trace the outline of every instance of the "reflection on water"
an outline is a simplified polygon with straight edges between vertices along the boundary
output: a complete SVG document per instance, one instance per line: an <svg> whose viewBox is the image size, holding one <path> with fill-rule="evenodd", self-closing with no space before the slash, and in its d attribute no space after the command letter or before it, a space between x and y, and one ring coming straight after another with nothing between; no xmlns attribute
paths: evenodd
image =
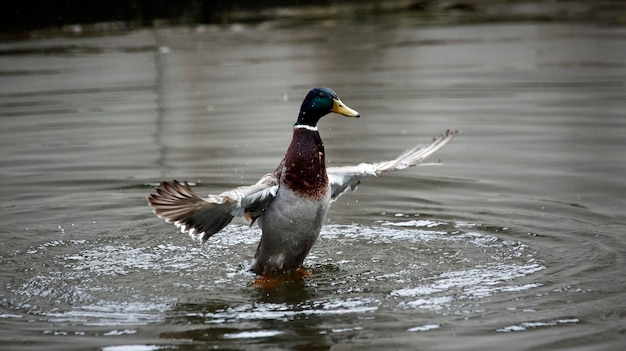
<svg viewBox="0 0 626 351"><path fill-rule="evenodd" d="M130 344L144 350L227 348L329 349L333 347L376 349L393 345L400 348L490 349L513 343L521 348L563 348L581 344L610 349L624 339L620 333L624 256L624 182L624 91L626 53L618 44L625 35L622 27L546 24L514 24L436 27L413 26L409 16L372 22L331 22L309 27L168 28L101 37L56 38L0 44L0 111L1 128L0 249L0 343L12 349L99 349L117 351ZM331 166L386 159L451 127L463 133L435 156L445 162L440 166L419 167L368 181L333 205L328 223L305 264L311 276L281 281L275 287L254 287L255 276L247 270L261 234L237 221L203 247L153 216L144 201L154 182L174 178L194 182L197 193L215 193L254 181L277 165L288 143L302 95L317 84L333 87L347 103L364 114L359 121L328 117L319 123Z"/></svg>

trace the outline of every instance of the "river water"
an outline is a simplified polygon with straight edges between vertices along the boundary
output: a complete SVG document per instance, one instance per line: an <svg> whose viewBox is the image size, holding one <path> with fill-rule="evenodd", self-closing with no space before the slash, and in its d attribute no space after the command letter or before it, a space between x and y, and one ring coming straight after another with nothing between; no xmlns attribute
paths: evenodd
<svg viewBox="0 0 626 351"><path fill-rule="evenodd" d="M626 342L625 244L626 144L626 27L568 23L506 23L471 25L421 26L408 19L374 21L329 21L303 26L249 26L166 28L99 35L62 36L0 43L0 276L0 349L7 350L349 350L561 349L617 350ZM343 195L332 207L327 224L305 264L311 275L264 289L252 286L255 276L247 270L259 238L259 229L236 220L204 247L153 215L144 198L160 180L178 179L193 182L198 193L216 193L253 182L278 164L291 138L291 129L303 96L313 86L329 86L363 116L359 120L328 116L319 123L330 166L385 160L450 128L462 132L432 159L443 164L413 168L365 181L356 192Z"/></svg>

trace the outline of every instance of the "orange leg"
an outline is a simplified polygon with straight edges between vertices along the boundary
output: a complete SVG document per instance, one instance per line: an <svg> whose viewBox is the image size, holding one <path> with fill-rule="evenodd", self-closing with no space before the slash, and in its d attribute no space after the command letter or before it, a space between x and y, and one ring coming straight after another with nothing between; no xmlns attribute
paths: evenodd
<svg viewBox="0 0 626 351"><path fill-rule="evenodd" d="M280 283L280 279L279 276L272 274L266 274L264 275L259 277L254 280L252 284L253 287L261 289L272 289L276 287Z"/></svg>
<svg viewBox="0 0 626 351"><path fill-rule="evenodd" d="M312 274L311 273L311 272L306 269L302 266L301 266L295 271L299 274L304 278L310 278Z"/></svg>
<svg viewBox="0 0 626 351"><path fill-rule="evenodd" d="M265 289L272 289L277 287L281 285L288 284L300 281L311 277L311 273L303 267L301 265L297 270L281 273L272 273L264 274L253 281L252 286L256 288Z"/></svg>

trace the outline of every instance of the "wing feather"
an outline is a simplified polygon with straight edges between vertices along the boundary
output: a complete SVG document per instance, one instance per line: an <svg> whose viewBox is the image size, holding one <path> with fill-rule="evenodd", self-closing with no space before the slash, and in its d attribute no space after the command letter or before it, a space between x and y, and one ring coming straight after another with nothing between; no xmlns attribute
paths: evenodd
<svg viewBox="0 0 626 351"><path fill-rule="evenodd" d="M157 193L148 195L148 202L156 215L181 228L181 232L187 232L201 236L203 244L211 236L218 232L231 222L234 217L241 216L252 222L264 211L276 194L278 183L276 173L268 173L255 184L236 188L217 195L210 195L206 198L202 198L196 195L187 182L164 182L154 191Z"/></svg>
<svg viewBox="0 0 626 351"><path fill-rule="evenodd" d="M382 173L403 169L420 164L427 158L445 145L457 135L458 131L448 130L438 137L434 138L429 144L423 145L418 145L406 151L392 160L373 163L362 163L356 166L332 167L327 168L327 172L331 186L331 200L334 201L349 189L354 191L360 183L361 179L373 176L377 176Z"/></svg>

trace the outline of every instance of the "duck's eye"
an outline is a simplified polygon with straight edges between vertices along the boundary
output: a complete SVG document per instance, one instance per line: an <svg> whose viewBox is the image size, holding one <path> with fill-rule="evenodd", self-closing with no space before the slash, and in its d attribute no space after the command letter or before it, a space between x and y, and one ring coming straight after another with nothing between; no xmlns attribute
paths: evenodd
<svg viewBox="0 0 626 351"><path fill-rule="evenodd" d="M320 98L323 97L324 97L324 93L323 92L319 92L318 95Z"/></svg>

